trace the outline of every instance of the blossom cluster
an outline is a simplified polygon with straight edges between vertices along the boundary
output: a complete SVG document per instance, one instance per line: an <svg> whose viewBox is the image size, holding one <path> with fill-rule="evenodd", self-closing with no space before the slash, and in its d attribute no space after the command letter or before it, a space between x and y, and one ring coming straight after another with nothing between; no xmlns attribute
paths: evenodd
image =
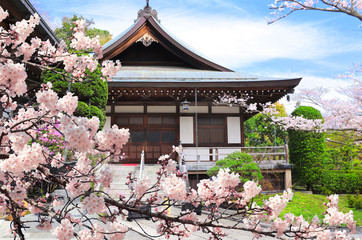
<svg viewBox="0 0 362 240"><path fill-rule="evenodd" d="M270 14L274 17L268 20L269 23L272 23L276 21L285 17L291 13L298 10L315 10L331 12L341 12L360 19L362 10L362 0L325 0L321 1L317 0L273 0L274 2L268 6L273 10Z"/></svg>
<svg viewBox="0 0 362 240"><path fill-rule="evenodd" d="M198 185L198 189L197 191L200 198L205 204L207 206L213 203L217 205L217 206L224 202L228 198L232 197L233 190L240 182L239 174L235 173L230 173L230 169L220 169L220 170L217 176L212 177L212 179L202 179Z"/></svg>
<svg viewBox="0 0 362 240"><path fill-rule="evenodd" d="M175 174L170 174L170 176L168 176L162 181L161 186L162 190L165 192L165 196L172 200L179 201L183 201L186 197L186 187L184 179L179 177Z"/></svg>
<svg viewBox="0 0 362 240"><path fill-rule="evenodd" d="M106 209L106 206L103 198L96 195L96 193L91 193L90 196L84 198L83 202L82 203L82 209L84 209L89 214L97 214L104 213Z"/></svg>
<svg viewBox="0 0 362 240"><path fill-rule="evenodd" d="M67 240L72 239L74 235L72 223L68 220L70 219L63 219L60 225L54 229L53 228L52 234L60 240Z"/></svg>

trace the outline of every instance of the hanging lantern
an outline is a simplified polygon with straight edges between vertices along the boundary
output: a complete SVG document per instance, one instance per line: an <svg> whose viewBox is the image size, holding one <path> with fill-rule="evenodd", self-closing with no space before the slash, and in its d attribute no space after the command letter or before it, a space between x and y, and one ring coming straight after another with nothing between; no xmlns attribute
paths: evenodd
<svg viewBox="0 0 362 240"><path fill-rule="evenodd" d="M190 106L190 102L189 102L185 99L186 100L182 102L182 110L189 110Z"/></svg>

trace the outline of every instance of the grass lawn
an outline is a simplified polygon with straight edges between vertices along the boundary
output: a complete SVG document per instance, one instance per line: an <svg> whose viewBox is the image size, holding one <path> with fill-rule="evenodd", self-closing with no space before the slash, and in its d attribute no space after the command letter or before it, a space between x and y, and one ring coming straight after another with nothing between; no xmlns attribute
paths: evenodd
<svg viewBox="0 0 362 240"><path fill-rule="evenodd" d="M287 207L281 212L280 217L283 217L285 213L291 212L296 216L302 215L306 219L312 219L316 215L321 219L325 218L322 214L326 208L322 203L327 202L326 196L324 195L310 194L298 192L294 192L294 195L292 201L288 203ZM354 214L354 219L356 222L357 226L362 226L362 209L356 210L358 209L350 208L348 207L347 196L343 196L339 195L339 207L340 211L346 213L352 210ZM253 198L258 205L262 205L263 201L274 195L264 195L264 194L259 197Z"/></svg>

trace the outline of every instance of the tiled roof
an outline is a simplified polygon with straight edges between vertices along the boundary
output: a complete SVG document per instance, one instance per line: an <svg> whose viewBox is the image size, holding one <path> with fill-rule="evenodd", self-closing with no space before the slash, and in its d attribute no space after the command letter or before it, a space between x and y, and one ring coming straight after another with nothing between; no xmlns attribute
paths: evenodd
<svg viewBox="0 0 362 240"><path fill-rule="evenodd" d="M268 77L253 75L237 72L222 72L218 71L198 70L181 68L155 67L123 67L121 71L120 71L112 78L114 82L131 82L135 81L140 82L140 81L153 82L239 82L262 81L291 80L289 79L284 79Z"/></svg>

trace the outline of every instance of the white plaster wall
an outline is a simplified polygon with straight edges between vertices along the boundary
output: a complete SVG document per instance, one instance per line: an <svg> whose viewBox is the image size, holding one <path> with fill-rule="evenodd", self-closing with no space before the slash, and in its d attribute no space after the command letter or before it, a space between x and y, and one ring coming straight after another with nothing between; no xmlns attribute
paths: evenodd
<svg viewBox="0 0 362 240"><path fill-rule="evenodd" d="M176 106L147 106L147 112L150 113L176 113Z"/></svg>
<svg viewBox="0 0 362 240"><path fill-rule="evenodd" d="M184 110L183 111L182 106L180 106L180 111L181 115L183 113L195 113L196 109L196 107L195 106L191 106L190 105L189 110ZM200 113L208 113L208 106L197 106L197 112Z"/></svg>
<svg viewBox="0 0 362 240"><path fill-rule="evenodd" d="M228 143L231 144L239 144L241 143L241 139L240 122L240 118L238 117L227 117L227 123L228 139Z"/></svg>
<svg viewBox="0 0 362 240"><path fill-rule="evenodd" d="M106 106L106 113L110 113L111 111L111 106Z"/></svg>
<svg viewBox="0 0 362 240"><path fill-rule="evenodd" d="M217 113L221 114L230 113L239 113L239 107L235 107L223 106L212 106L212 113Z"/></svg>
<svg viewBox="0 0 362 240"><path fill-rule="evenodd" d="M144 111L144 106L115 106L115 112L118 113L143 113Z"/></svg>
<svg viewBox="0 0 362 240"><path fill-rule="evenodd" d="M112 117L108 116L107 115L106 120L106 121L103 129L107 130L105 129L111 129L111 118Z"/></svg>
<svg viewBox="0 0 362 240"><path fill-rule="evenodd" d="M194 124L193 117L180 117L180 139L182 144L193 144L194 142Z"/></svg>

